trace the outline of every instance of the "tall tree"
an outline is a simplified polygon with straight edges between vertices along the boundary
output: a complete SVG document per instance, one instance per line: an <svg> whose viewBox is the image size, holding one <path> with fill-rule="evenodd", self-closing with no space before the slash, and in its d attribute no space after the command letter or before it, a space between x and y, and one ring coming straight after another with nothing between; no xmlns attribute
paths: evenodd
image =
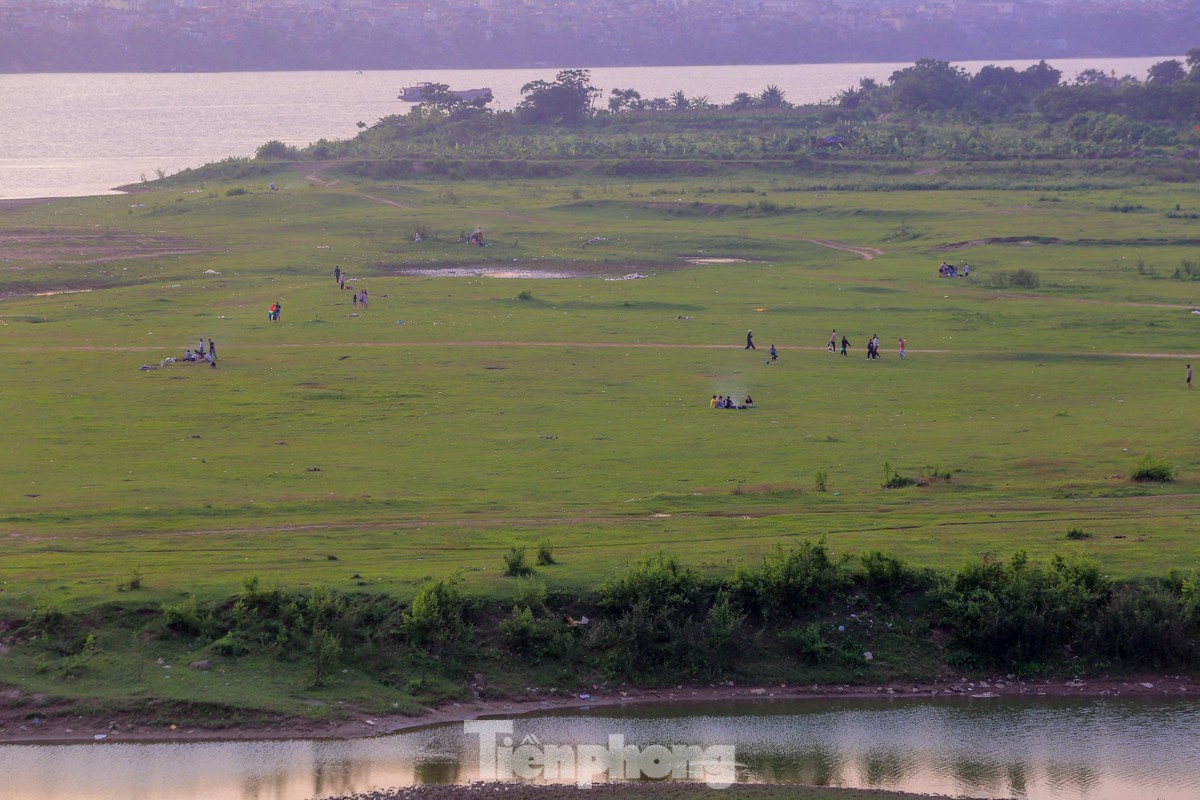
<svg viewBox="0 0 1200 800"><path fill-rule="evenodd" d="M581 69L561 70L551 84L540 80L525 84L520 90L525 99L517 107L518 116L528 123L575 124L591 116L594 102L601 91L590 84L590 71Z"/></svg>
<svg viewBox="0 0 1200 800"><path fill-rule="evenodd" d="M967 100L971 79L964 69L951 66L948 62L926 58L917 60L912 67L894 72L889 79L892 89L892 96L897 105L915 111L961 110Z"/></svg>
<svg viewBox="0 0 1200 800"><path fill-rule="evenodd" d="M1187 74L1180 61L1172 59L1156 63L1148 71L1147 83L1167 85L1187 79Z"/></svg>

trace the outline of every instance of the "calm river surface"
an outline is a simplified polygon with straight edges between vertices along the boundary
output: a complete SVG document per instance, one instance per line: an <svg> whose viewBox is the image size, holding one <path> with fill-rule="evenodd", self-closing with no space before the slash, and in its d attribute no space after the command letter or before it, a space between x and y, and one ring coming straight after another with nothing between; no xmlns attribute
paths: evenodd
<svg viewBox="0 0 1200 800"><path fill-rule="evenodd" d="M520 87L533 80L554 80L555 69L503 70L146 74L0 74L0 198L79 196L111 193L114 187L154 178L159 169L167 174L231 157L251 157L262 143L276 139L299 147L323 139L348 139L357 133L356 122L372 124L388 114L405 113L411 106L396 99L401 87L426 80L461 88L491 87L496 99L493 107L510 110L521 100ZM868 76L882 82L907 63L677 67L594 68L591 83L602 90L601 105L613 88L634 88L645 97L665 97L679 89L689 96L707 96L712 103L727 103L739 92L757 94L768 85L777 85L794 104L826 101ZM1047 60L1069 80L1089 67L1144 79L1150 66L1172 56L1148 58ZM971 73L990 63L1024 69L1032 61L956 62Z"/></svg>
<svg viewBox="0 0 1200 800"><path fill-rule="evenodd" d="M882 788L953 795L1063 800L1194 800L1200 796L1200 700L958 699L942 700L750 702L578 710L512 720L512 744L532 756L582 752L586 745L611 746L610 736L619 735L646 758L657 745L733 749L737 781ZM364 740L150 744L0 745L3 798L16 800L306 800L386 787L431 783L464 783L480 778L480 734L466 735L459 723ZM486 741L503 748L504 736L490 733ZM575 773L564 771L565 782L575 782Z"/></svg>

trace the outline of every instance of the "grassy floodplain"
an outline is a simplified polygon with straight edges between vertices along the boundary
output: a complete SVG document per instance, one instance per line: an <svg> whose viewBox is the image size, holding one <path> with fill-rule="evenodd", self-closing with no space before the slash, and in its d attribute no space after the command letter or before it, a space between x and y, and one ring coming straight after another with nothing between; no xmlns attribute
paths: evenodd
<svg viewBox="0 0 1200 800"><path fill-rule="evenodd" d="M213 604L235 595L249 575L286 590L386 595L407 603L423 581L463 569L465 590L505 605L517 589L502 560L511 545L551 544L558 564L538 571L552 593L582 596L635 560L663 552L709 576L721 576L784 545L824 536L833 553L892 552L914 566L952 569L979 557L1084 555L1114 578L1142 578L1198 568L1196 398L1184 385L1184 364L1197 360L1198 283L1175 276L1200 243L1193 187L1116 175L1061 174L950 164L888 176L746 169L692 178L365 181L313 163L251 175L179 179L137 195L15 204L0 210L5 300L1 303L0 479L2 681L23 691L113 701L156 697L296 713L313 697L401 703L402 689L384 691L351 670L337 688L308 693L264 655L240 660L244 691L205 685L202 673L164 687L132 672L149 657L188 658L184 645L101 637L100 656L69 677L46 665L21 622L50 608L96 621L143 615L190 595ZM1173 483L1135 483L1128 475L1147 453L1176 467ZM217 341L220 368L168 363L201 337ZM754 410L712 411L710 395L754 396ZM996 276L1023 269L1037 274L1036 288L998 287ZM971 280L938 278L940 260L971 263ZM853 344L848 358L824 352L833 327ZM886 469L925 485L885 490ZM471 248L459 239L480 225L490 246ZM883 358L867 362L865 343L878 332ZM365 287L371 307L356 314L349 296ZM335 266L352 277L344 292L333 283ZM266 321L270 302L282 302L281 321ZM908 359L896 358L896 337L908 340ZM744 350L745 330L753 329L758 351ZM478 277L480 267L521 277ZM636 271L646 279L604 281ZM780 363L764 363L774 342Z"/></svg>

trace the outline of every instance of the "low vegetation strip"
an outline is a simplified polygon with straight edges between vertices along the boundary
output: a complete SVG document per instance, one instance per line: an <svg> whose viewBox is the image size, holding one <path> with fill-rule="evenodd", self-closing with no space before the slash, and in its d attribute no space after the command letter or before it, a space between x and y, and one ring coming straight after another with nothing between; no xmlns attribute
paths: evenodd
<svg viewBox="0 0 1200 800"><path fill-rule="evenodd" d="M503 558L510 598L501 602L466 592L459 573L422 581L409 604L383 594L287 590L248 576L239 595L214 602L189 594L155 608L137 599L144 577L135 571L123 587L126 599L75 612L47 601L23 617L6 616L0 629L5 648L0 673L19 678L27 714L55 715L38 697L75 698L58 713L129 711L141 703L167 702L190 671L201 706L174 708L174 721L200 725L272 706L279 712L302 717L324 708L320 697L351 697L370 714L455 700L552 697L624 687L688 684L787 685L917 682L967 673L1008 676L1010 682L1064 674L1194 670L1200 662L1200 579L1195 572L1134 581L1113 581L1091 560L1058 556L1039 564L1020 552L1007 561L983 558L951 572L914 567L885 552L835 555L822 540L783 547L724 576L705 575L664 554L639 561L586 593L555 591L543 581L560 563L548 542L532 553L515 545ZM245 681L252 672L268 672L277 688L243 707L208 674ZM96 684L124 687L102 700L89 692ZM1087 538L1076 529L1066 539Z"/></svg>

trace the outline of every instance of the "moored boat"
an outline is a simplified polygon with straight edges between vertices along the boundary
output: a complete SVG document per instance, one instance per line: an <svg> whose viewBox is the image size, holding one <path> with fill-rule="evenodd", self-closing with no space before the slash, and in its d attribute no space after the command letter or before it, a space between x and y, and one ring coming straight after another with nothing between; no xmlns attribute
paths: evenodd
<svg viewBox="0 0 1200 800"><path fill-rule="evenodd" d="M465 102L471 103L481 100L489 103L492 98L492 92L489 87L462 90L450 90L449 94ZM425 99L425 95L435 84L428 82L421 82L410 86L403 87L398 99L407 102L420 102Z"/></svg>

